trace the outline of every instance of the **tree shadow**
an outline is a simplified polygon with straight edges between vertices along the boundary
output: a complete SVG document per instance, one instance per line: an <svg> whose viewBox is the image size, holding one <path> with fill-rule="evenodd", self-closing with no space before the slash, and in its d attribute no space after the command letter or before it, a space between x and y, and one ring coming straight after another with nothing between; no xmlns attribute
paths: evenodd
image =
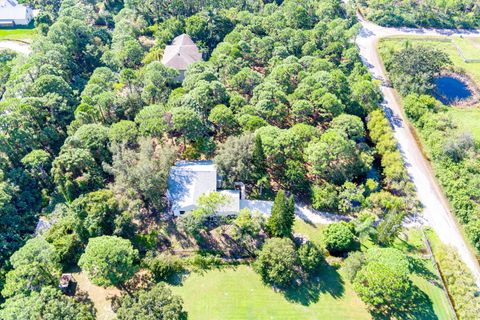
<svg viewBox="0 0 480 320"><path fill-rule="evenodd" d="M174 237L178 242L182 248L191 248L196 246L196 244L192 238L184 232L178 228L177 224L172 220L167 220L165 223L165 229L166 233Z"/></svg>
<svg viewBox="0 0 480 320"><path fill-rule="evenodd" d="M408 320L438 320L438 316L434 313L433 304L427 294L420 290L417 286L412 286L412 299L406 303L403 300L403 307L399 306L391 305L389 311L385 313L376 313L374 309L371 312L373 319L378 320L401 319Z"/></svg>
<svg viewBox="0 0 480 320"><path fill-rule="evenodd" d="M185 279L188 277L189 273L188 271L183 271L174 274L165 279L165 282L173 286L182 286Z"/></svg>
<svg viewBox="0 0 480 320"><path fill-rule="evenodd" d="M286 299L292 302L298 303L305 306L309 306L310 304L318 302L321 294L328 294L337 299L343 297L345 291L343 279L340 276L336 268L326 264L321 267L320 273L311 276L310 278L304 281L298 286L288 288L283 292Z"/></svg>
<svg viewBox="0 0 480 320"><path fill-rule="evenodd" d="M442 288L438 275L433 272L429 269L427 268L426 263L430 263L430 261L426 261L418 257L414 257L410 256L408 258L410 266L411 272L427 280L431 283L440 288Z"/></svg>
<svg viewBox="0 0 480 320"><path fill-rule="evenodd" d="M419 249L417 246L413 245L407 241L398 237L397 236L397 240L399 243L400 249L409 253L416 253L420 250Z"/></svg>

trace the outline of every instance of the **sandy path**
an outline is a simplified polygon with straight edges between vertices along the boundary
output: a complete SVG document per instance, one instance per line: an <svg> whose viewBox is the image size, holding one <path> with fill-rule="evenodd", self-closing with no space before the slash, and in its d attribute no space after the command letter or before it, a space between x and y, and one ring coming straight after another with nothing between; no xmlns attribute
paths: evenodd
<svg viewBox="0 0 480 320"><path fill-rule="evenodd" d="M0 50L3 49L8 49L24 54L29 54L31 51L30 45L23 42L7 40L3 41L0 41Z"/></svg>

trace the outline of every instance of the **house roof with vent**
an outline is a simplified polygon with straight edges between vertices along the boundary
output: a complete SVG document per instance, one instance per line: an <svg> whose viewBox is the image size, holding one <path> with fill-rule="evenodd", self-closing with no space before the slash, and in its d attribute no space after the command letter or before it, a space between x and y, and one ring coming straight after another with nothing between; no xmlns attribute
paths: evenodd
<svg viewBox="0 0 480 320"><path fill-rule="evenodd" d="M200 53L198 48L191 38L186 34L182 34L174 39L171 45L167 46L164 51L162 62L164 65L181 71L185 71L189 65L202 59L202 54Z"/></svg>
<svg viewBox="0 0 480 320"><path fill-rule="evenodd" d="M18 3L16 0L0 0L0 20L16 20L25 19L27 15L27 7Z"/></svg>

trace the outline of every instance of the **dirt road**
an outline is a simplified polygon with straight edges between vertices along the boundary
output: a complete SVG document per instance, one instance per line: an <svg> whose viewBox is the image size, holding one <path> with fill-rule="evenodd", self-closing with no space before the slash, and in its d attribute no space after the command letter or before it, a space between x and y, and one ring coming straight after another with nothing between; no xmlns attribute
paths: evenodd
<svg viewBox="0 0 480 320"><path fill-rule="evenodd" d="M424 157L415 139L401 110L400 103L393 89L382 85L381 90L384 96L383 106L389 118L409 173L416 188L419 199L424 206L423 215L426 224L432 227L444 243L454 246L459 252L464 261L476 276L477 284L480 288L480 267L471 247L466 242L455 219L451 213L449 204L440 188L429 163ZM387 78L382 65L376 46L379 39L383 37L416 35L427 36L453 36L480 37L480 32L476 31L395 28L385 28L366 21L359 17L362 27L356 39L362 58L375 78L383 81Z"/></svg>

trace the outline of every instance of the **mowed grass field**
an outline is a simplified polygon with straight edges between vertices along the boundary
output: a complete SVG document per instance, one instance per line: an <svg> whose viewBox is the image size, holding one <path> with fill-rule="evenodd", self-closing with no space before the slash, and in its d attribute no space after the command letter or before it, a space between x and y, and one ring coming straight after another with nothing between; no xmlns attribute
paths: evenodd
<svg viewBox="0 0 480 320"><path fill-rule="evenodd" d="M31 28L23 28L13 29L7 28L9 29L0 29L0 41L11 40L30 42L32 41L33 36L35 33L35 29Z"/></svg>
<svg viewBox="0 0 480 320"><path fill-rule="evenodd" d="M466 72L477 85L480 89L480 63L465 63L459 54L455 44L451 42L441 41L442 38L427 40L417 37L408 37L408 42L414 45L419 45L430 46L441 50L447 53L451 60L454 66L461 68ZM459 131L471 133L477 141L480 141L480 103L475 106L466 108L458 108L454 107L450 108L449 113L452 118L457 125ZM469 59L480 59L480 38L461 37L454 37L453 40L461 49ZM399 38L396 37L383 39L379 42L379 49L381 53L391 49L397 50L401 48L407 40L405 37Z"/></svg>
<svg viewBox="0 0 480 320"><path fill-rule="evenodd" d="M372 319L365 305L356 294L348 280L344 278L342 270L329 265L324 266L319 276L307 284L303 284L299 289L282 292L275 292L272 287L264 285L259 277L250 266L242 265L237 267L228 267L206 271L202 273L192 273L187 276L180 285L171 286L172 290L183 298L185 307L191 320L230 320L245 319L260 320L267 319L296 320L337 319L341 320L354 319ZM411 315L410 319L451 319L446 298L443 289L423 274L428 273L434 276L434 270L429 260L424 259L415 267L421 270L412 275L412 282L423 292L426 308L421 310L418 315ZM395 243L396 247L412 256L419 256L425 250L419 231L410 231ZM297 219L294 232L306 235L311 240L322 246L321 230L326 227L322 225L309 224ZM373 243L366 243L362 248L369 248Z"/></svg>
<svg viewBox="0 0 480 320"><path fill-rule="evenodd" d="M467 59L480 59L480 37L453 37L453 39L454 43L458 46L463 53L464 57Z"/></svg>
<svg viewBox="0 0 480 320"><path fill-rule="evenodd" d="M194 320L238 320L250 319L255 320L272 319L287 320L332 319L371 319L370 315L362 302L356 295L348 282L343 280L334 269L321 275L315 283L287 294L276 292L270 287L264 285L259 275L254 272L251 267L242 265L236 268L227 268L209 271L202 274L191 274L184 282L182 286L173 287L173 291L183 298L185 308L188 312L188 318Z"/></svg>

